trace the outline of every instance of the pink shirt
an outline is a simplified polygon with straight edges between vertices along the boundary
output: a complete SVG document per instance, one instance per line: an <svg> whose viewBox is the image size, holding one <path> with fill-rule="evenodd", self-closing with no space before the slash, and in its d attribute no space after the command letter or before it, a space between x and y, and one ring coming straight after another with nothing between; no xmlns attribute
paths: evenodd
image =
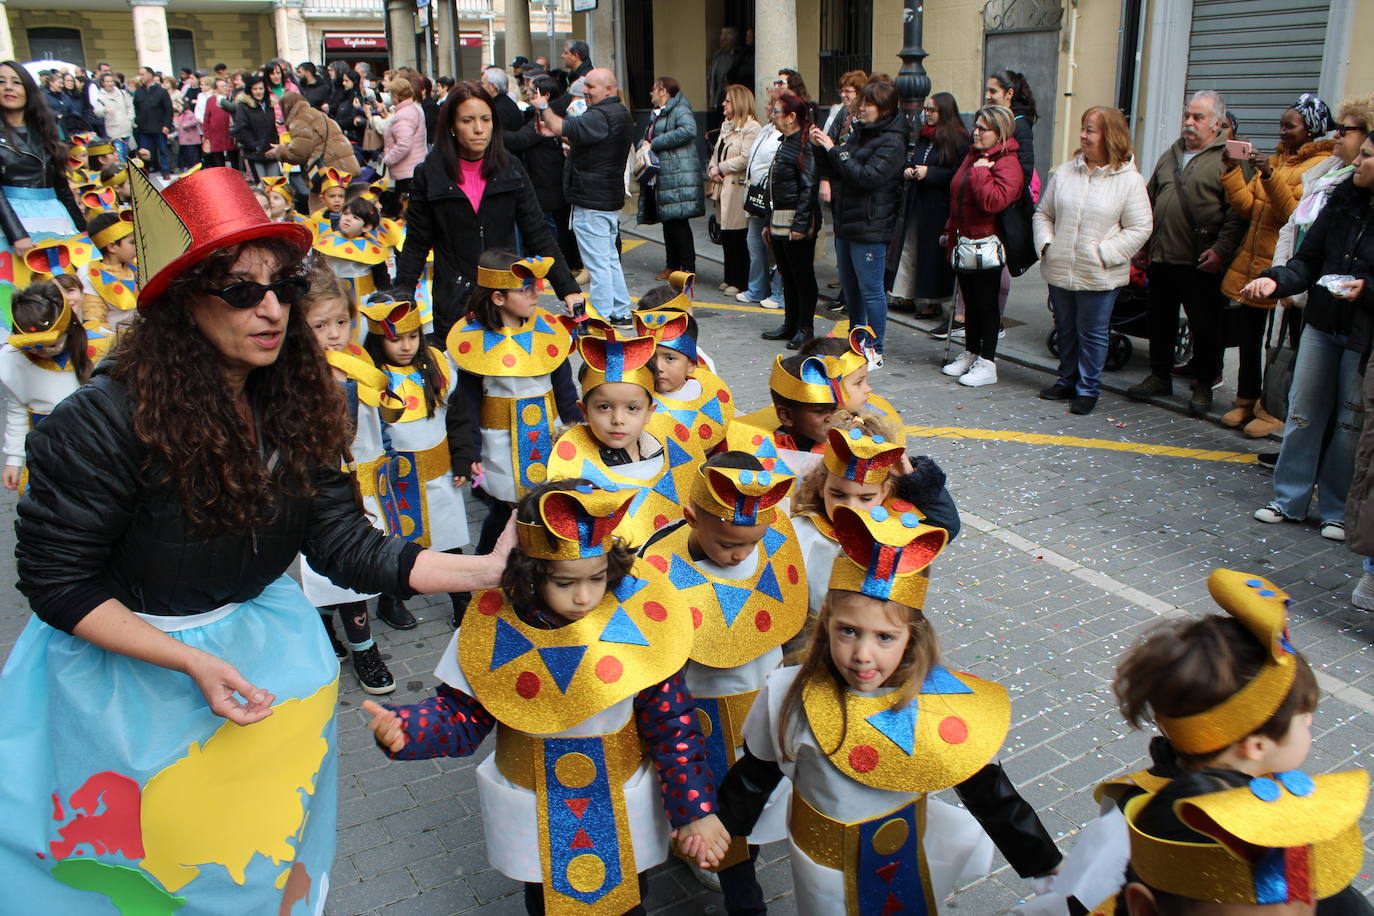
<svg viewBox="0 0 1374 916"><path fill-rule="evenodd" d="M475 213L479 210L486 183L481 174L482 160L470 161L459 158L459 164L460 168L458 186L468 198Z"/></svg>

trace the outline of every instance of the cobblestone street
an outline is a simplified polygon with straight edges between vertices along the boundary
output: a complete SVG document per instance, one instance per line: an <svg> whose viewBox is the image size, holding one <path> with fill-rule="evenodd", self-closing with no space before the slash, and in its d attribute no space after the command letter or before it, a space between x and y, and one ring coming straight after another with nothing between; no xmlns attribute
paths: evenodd
<svg viewBox="0 0 1374 916"><path fill-rule="evenodd" d="M1008 334L998 385L967 389L938 373L946 345L904 325L889 324L886 363L871 379L914 429L908 451L932 456L943 467L963 518L963 532L934 565L926 611L940 637L946 665L1003 683L1013 694L1012 726L1000 759L1065 851L1096 813L1091 790L1103 778L1139 767L1148 736L1129 732L1113 705L1109 683L1118 654L1162 616L1214 611L1204 583L1212 568L1224 566L1265 575L1296 599L1290 620L1293 643L1311 660L1323 689L1308 772L1370 765L1374 738L1374 627L1347 599L1360 570L1358 557L1318 536L1315 524L1262 525L1250 513L1273 496L1270 475L1251 454L1275 446L1158 406L1132 403L1109 390L1090 416L1071 416L1063 404L1038 400L1035 392L1051 380L1040 370L1015 364L1018 354L1044 353L1043 285L1034 271L1014 286ZM524 913L520 887L488 866L471 759L392 763L376 750L358 707L365 696L346 666L339 713L340 791L338 849L326 911L330 916ZM702 260L698 290L702 341L745 412L764 404L775 345L758 339L781 315L733 303L718 309L720 265ZM450 637L448 599L410 602L422 625L406 634L376 623L377 638L399 686L391 701L411 703L433 691L436 659ZM725 913L720 897L704 889L680 863L652 870L647 910L661 915ZM1030 889L997 857L994 874L958 892L943 911L982 916L1011 909ZM794 913L785 848L766 847L758 871L773 914ZM661 263L662 247L627 234L626 274L632 295L648 290ZM29 612L11 583L0 596L0 649L8 653ZM14 498L6 495L1 505L3 552L12 557ZM1129 369L1109 375L1109 388L1139 380L1140 355ZM1356 885L1368 893L1374 882L1362 872ZM823 290L832 266L819 272ZM1374 822L1365 818L1366 847Z"/></svg>

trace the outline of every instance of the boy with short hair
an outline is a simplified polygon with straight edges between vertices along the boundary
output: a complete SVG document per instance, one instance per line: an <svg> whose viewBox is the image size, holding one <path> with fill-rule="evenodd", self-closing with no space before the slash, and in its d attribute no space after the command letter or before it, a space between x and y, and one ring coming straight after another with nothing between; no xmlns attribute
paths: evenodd
<svg viewBox="0 0 1374 916"><path fill-rule="evenodd" d="M655 399L658 406L649 424L649 430L661 439L675 439L685 448L704 457L712 452L725 438L725 430L734 417L734 401L727 384L701 362L701 355L697 345L698 327L695 318L689 313L670 310L660 311L636 310L633 315L638 334L653 337L656 345L651 367L655 378Z"/></svg>
<svg viewBox="0 0 1374 916"><path fill-rule="evenodd" d="M88 222L88 234L101 257L87 264L81 275L85 291L82 307L84 319L115 332L124 321L136 313L137 273L135 265L136 251L132 220L125 216L129 211L100 212Z"/></svg>

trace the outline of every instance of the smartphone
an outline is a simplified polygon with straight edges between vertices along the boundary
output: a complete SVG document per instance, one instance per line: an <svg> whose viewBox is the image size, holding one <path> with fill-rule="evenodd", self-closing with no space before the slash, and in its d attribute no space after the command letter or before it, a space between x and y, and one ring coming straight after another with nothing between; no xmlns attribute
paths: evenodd
<svg viewBox="0 0 1374 916"><path fill-rule="evenodd" d="M1225 143L1225 151L1227 156L1232 159L1238 161L1248 160L1253 151L1254 147L1251 142L1242 140L1227 140Z"/></svg>

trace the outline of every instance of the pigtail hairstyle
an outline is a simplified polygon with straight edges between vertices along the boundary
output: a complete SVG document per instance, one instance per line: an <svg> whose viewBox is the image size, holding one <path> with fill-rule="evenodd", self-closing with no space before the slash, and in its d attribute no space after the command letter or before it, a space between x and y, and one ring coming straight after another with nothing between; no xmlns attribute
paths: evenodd
<svg viewBox="0 0 1374 916"><path fill-rule="evenodd" d="M38 329L51 326L61 314L64 307L64 296L57 284L50 281L40 281L32 284L14 295L12 303L12 316L15 329L21 330ZM82 386L88 381L93 370L93 365L89 355L86 331L77 316L73 313L62 340L63 353L68 357L70 367Z"/></svg>
<svg viewBox="0 0 1374 916"><path fill-rule="evenodd" d="M448 384L442 364L445 360L436 360L433 349L429 345L426 337L422 332L416 353L410 365L421 375L426 406L426 417L433 417L437 407L445 403L448 395ZM382 335L369 333L364 343L364 348L380 368L390 364L382 345L384 339ZM393 302L410 301L410 299L396 292L389 293L377 292L368 297L368 303L389 301Z"/></svg>

